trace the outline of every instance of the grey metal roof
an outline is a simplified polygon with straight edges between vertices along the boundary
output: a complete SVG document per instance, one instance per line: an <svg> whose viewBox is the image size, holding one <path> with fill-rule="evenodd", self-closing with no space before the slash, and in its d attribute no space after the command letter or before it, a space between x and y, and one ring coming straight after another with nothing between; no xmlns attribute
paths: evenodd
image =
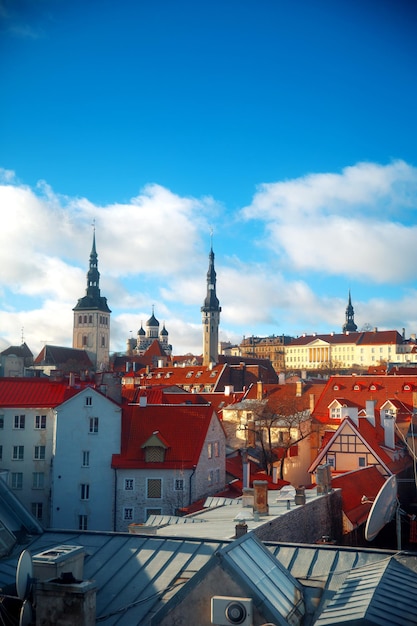
<svg viewBox="0 0 417 626"><path fill-rule="evenodd" d="M214 555L225 548L226 558L234 559L236 570L248 559L250 563L259 559L259 553L252 551L250 540L245 555L240 549L245 540L237 540L234 544L238 550L228 550L233 542L206 538L177 537L82 531L46 531L28 544L15 548L12 557L0 559L0 588L14 584L18 557L22 549L27 548L34 554L65 544L83 546L86 554L84 565L84 579L97 582L97 623L107 626L130 626L134 624L148 626L152 617L179 591L183 590L185 584L201 571ZM302 626L310 626L316 623L324 626L325 622L316 622L319 616L342 589L349 576L358 575L360 580L369 575L369 583L374 578L381 603L386 594L383 585L393 586L396 578L400 587L395 592L402 604L406 605L407 597L416 597L417 555L398 555L389 551L321 545L285 544L262 542L278 560L280 569L285 568L302 586L305 600L309 586L320 591L320 603L314 615L306 614ZM274 578L264 571L264 579L258 570L250 573L247 579L251 585L262 585L264 580L269 584L267 594L273 597L277 585L282 583L277 571ZM374 565L393 561L402 566L389 568L384 576L372 574ZM188 528L196 527L205 528L206 524L186 524ZM401 624L391 619L382 624ZM417 623L402 621L401 626ZM344 623L341 616L336 623ZM262 570L266 560L263 554Z"/></svg>
<svg viewBox="0 0 417 626"><path fill-rule="evenodd" d="M385 626L409 626L417 624L415 600L417 596L417 574L393 558L351 571L340 589L315 623L319 626L330 626L334 624L345 624Z"/></svg>

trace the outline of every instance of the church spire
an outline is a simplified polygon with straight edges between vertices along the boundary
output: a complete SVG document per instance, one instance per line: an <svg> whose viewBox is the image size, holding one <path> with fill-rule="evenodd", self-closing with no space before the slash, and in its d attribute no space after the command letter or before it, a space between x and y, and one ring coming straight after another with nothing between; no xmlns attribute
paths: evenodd
<svg viewBox="0 0 417 626"><path fill-rule="evenodd" d="M93 239L89 262L89 268L87 274L87 286L85 296L79 299L76 305L73 309L74 313L73 336L73 347L83 349L87 351L94 366L98 369L107 368L109 361L110 327L110 317L111 311L108 306L106 298L100 295L99 281L100 275L98 268L98 258L96 248L95 227L94 224Z"/></svg>
<svg viewBox="0 0 417 626"><path fill-rule="evenodd" d="M98 270L98 256L96 251L95 232L95 228L94 226L92 247L89 262L89 269L87 273L87 286L86 295L95 298L100 298L100 293L99 284L100 274Z"/></svg>
<svg viewBox="0 0 417 626"><path fill-rule="evenodd" d="M217 363L218 359L218 333L221 308L216 293L216 273L214 263L214 253L211 241L211 247L209 257L209 265L207 275L207 291L203 306L201 307L203 327L203 365L208 366L212 363Z"/></svg>
<svg viewBox="0 0 417 626"><path fill-rule="evenodd" d="M351 293L349 289L348 304L346 308L346 320L342 330L344 331L342 332L356 332L357 330L357 326L354 321L354 311L351 300Z"/></svg>

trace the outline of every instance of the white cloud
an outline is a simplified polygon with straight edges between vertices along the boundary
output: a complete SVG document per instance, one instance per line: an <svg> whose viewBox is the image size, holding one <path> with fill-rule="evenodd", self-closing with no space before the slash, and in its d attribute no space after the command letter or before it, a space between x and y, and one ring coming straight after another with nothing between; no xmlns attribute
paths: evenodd
<svg viewBox="0 0 417 626"><path fill-rule="evenodd" d="M363 288L364 277L371 284L413 280L417 263L417 228L412 222L417 196L417 170L400 161L387 166L360 163L337 174L318 174L291 181L263 185L255 195L252 203L237 216L220 208L213 199L181 197L158 185L149 185L128 202L97 206L85 198L71 198L57 194L43 181L34 190L19 182L12 171L0 170L0 206L8 208L2 214L0 238L0 348L19 343L22 331L29 346L36 355L45 341L68 346L72 344L73 307L85 291L93 224L95 220L101 291L112 310L111 351L123 351L131 330L134 335L150 316L154 304L156 317L166 325L175 354L190 352L201 354L201 306L205 297L208 260L207 239L210 225L214 225L216 254L217 292L222 308L219 338L239 343L243 335L290 334L339 331L343 325L348 288L355 277L362 280L353 291L356 323L381 327L417 330L417 295L413 289L405 294L397 288L395 306L385 290L379 298L370 299ZM315 278L325 281L332 275L341 280L334 297ZM267 238L256 247L253 223L255 219L264 225Z"/></svg>
<svg viewBox="0 0 417 626"><path fill-rule="evenodd" d="M266 231L266 245L280 257L285 265L299 271L319 271L326 274L335 274L366 278L379 282L404 281L415 274L414 268L417 262L417 247L412 243L416 241L417 227L409 223L417 204L417 169L400 160L386 166L370 163L362 163L344 169L341 174L312 174L295 180L261 185L250 206L243 209L241 214L246 220L256 219L264 222Z"/></svg>

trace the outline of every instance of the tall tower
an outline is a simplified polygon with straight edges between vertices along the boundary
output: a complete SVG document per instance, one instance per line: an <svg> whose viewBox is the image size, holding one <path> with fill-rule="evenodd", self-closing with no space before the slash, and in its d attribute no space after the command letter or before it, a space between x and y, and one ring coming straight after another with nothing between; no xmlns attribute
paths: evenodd
<svg viewBox="0 0 417 626"><path fill-rule="evenodd" d="M207 293L204 304L201 308L203 328L203 365L208 366L212 363L217 363L218 359L218 336L221 308L219 305L219 301L216 295L216 272L214 266L214 253L211 245L209 257L209 266L207 274Z"/></svg>
<svg viewBox="0 0 417 626"><path fill-rule="evenodd" d="M97 370L104 369L109 366L110 318L111 311L107 304L107 299L100 295L99 281L100 275L98 268L94 229L92 247L87 275L87 282L86 295L78 300L77 304L74 308L73 339L73 348L85 349Z"/></svg>
<svg viewBox="0 0 417 626"><path fill-rule="evenodd" d="M344 325L343 326L343 332L356 332L357 330L357 326L354 321L354 310L351 301L351 294L349 289L349 293L348 304L346 308L346 321Z"/></svg>

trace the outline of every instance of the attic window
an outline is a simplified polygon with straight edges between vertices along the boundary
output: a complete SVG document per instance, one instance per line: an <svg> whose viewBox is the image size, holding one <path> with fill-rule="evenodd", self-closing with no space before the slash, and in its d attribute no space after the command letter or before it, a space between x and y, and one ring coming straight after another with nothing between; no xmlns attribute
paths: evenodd
<svg viewBox="0 0 417 626"><path fill-rule="evenodd" d="M371 384L369 388L371 392L372 391L376 391L377 389L377 388L375 384Z"/></svg>
<svg viewBox="0 0 417 626"><path fill-rule="evenodd" d="M213 371L210 373L210 377L216 377L217 375L217 371Z"/></svg>
<svg viewBox="0 0 417 626"><path fill-rule="evenodd" d="M167 372L165 376L165 378L169 378L172 374L172 372Z"/></svg>
<svg viewBox="0 0 417 626"><path fill-rule="evenodd" d="M403 387L403 390L406 391L411 391L412 389L411 385L407 384L406 383Z"/></svg>
<svg viewBox="0 0 417 626"><path fill-rule="evenodd" d="M202 371L198 371L196 374L196 377L200 377L201 376L203 372Z"/></svg>
<svg viewBox="0 0 417 626"><path fill-rule="evenodd" d="M356 384L355 386L354 384L353 390L356 391L360 391L361 389L360 385Z"/></svg>
<svg viewBox="0 0 417 626"><path fill-rule="evenodd" d="M340 389L339 385L337 384L336 383L333 387L334 392L335 391L339 391Z"/></svg>
<svg viewBox="0 0 417 626"><path fill-rule="evenodd" d="M150 463L163 462L165 457L165 449L161 446L147 446L145 449L145 460Z"/></svg>
<svg viewBox="0 0 417 626"><path fill-rule="evenodd" d="M192 376L194 372L193 371L189 371L186 375L186 379L187 378L193 377Z"/></svg>

